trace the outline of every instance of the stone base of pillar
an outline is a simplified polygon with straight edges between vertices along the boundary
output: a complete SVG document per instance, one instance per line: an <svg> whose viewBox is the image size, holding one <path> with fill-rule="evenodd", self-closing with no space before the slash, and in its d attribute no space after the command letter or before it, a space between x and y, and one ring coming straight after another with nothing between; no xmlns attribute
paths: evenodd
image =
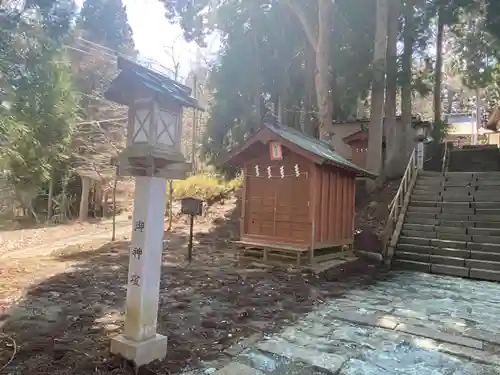
<svg viewBox="0 0 500 375"><path fill-rule="evenodd" d="M128 360L132 361L138 367L148 364L156 360L162 360L166 357L167 349L167 337L159 334L156 335L156 336L150 339L138 342L128 339L122 335L119 335L111 339L111 346L110 350L112 354L119 355Z"/></svg>

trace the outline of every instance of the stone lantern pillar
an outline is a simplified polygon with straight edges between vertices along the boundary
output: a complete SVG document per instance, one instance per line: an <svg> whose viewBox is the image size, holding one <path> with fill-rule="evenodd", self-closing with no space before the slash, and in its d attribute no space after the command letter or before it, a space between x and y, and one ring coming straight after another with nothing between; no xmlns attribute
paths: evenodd
<svg viewBox="0 0 500 375"><path fill-rule="evenodd" d="M431 123L426 121L419 121L412 124L413 127L416 131L415 141L417 142L416 153L416 162L418 170L423 170L424 164L424 145L428 139L431 129Z"/></svg>
<svg viewBox="0 0 500 375"><path fill-rule="evenodd" d="M111 339L111 352L134 362L137 367L165 358L167 349L167 337L157 333L157 319L159 300L164 229L164 210L166 198L166 179L185 179L190 167L181 152L182 114L183 107L197 107L197 101L190 97L190 89L155 71L143 67L126 59L118 58L118 66L121 72L113 81L105 95L106 99L129 107L129 119L126 149L118 156L119 166L119 175L124 176L135 176L136 182L129 264L124 334Z"/></svg>

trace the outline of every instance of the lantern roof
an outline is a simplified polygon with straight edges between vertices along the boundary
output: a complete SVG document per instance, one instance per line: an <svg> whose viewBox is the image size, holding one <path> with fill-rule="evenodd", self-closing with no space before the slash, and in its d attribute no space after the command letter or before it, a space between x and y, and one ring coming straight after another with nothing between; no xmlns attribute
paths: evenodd
<svg viewBox="0 0 500 375"><path fill-rule="evenodd" d="M104 95L106 99L119 104L130 106L138 99L142 97L151 96L159 97L163 100L172 102L184 107L194 108L203 110L196 99L191 96L192 89L180 83L155 70L147 68L137 63L122 57L118 57L118 67L121 71L117 77L112 81L110 86Z"/></svg>

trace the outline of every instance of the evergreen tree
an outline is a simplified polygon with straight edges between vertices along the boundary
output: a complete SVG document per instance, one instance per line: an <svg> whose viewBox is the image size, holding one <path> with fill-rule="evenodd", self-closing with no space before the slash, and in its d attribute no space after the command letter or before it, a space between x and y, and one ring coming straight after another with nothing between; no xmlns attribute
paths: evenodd
<svg viewBox="0 0 500 375"><path fill-rule="evenodd" d="M119 52L131 52L134 48L134 43L132 37L132 30L128 22L126 11L126 7L123 5L122 0L86 0L83 5L80 15L79 25L82 29L85 38L92 41L103 45Z"/></svg>

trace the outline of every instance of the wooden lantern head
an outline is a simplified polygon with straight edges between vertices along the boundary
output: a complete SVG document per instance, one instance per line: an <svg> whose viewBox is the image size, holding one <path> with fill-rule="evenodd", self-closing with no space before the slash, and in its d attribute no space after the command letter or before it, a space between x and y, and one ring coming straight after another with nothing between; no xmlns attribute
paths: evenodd
<svg viewBox="0 0 500 375"><path fill-rule="evenodd" d="M182 119L183 107L190 107L199 108L196 100L190 97L191 89L157 72L125 59L119 57L118 66L121 70L120 74L112 83L105 95L107 99L129 107L129 119L126 149L120 155L120 171L122 175L163 177L169 179L184 179L191 167L186 161L181 151Z"/></svg>

